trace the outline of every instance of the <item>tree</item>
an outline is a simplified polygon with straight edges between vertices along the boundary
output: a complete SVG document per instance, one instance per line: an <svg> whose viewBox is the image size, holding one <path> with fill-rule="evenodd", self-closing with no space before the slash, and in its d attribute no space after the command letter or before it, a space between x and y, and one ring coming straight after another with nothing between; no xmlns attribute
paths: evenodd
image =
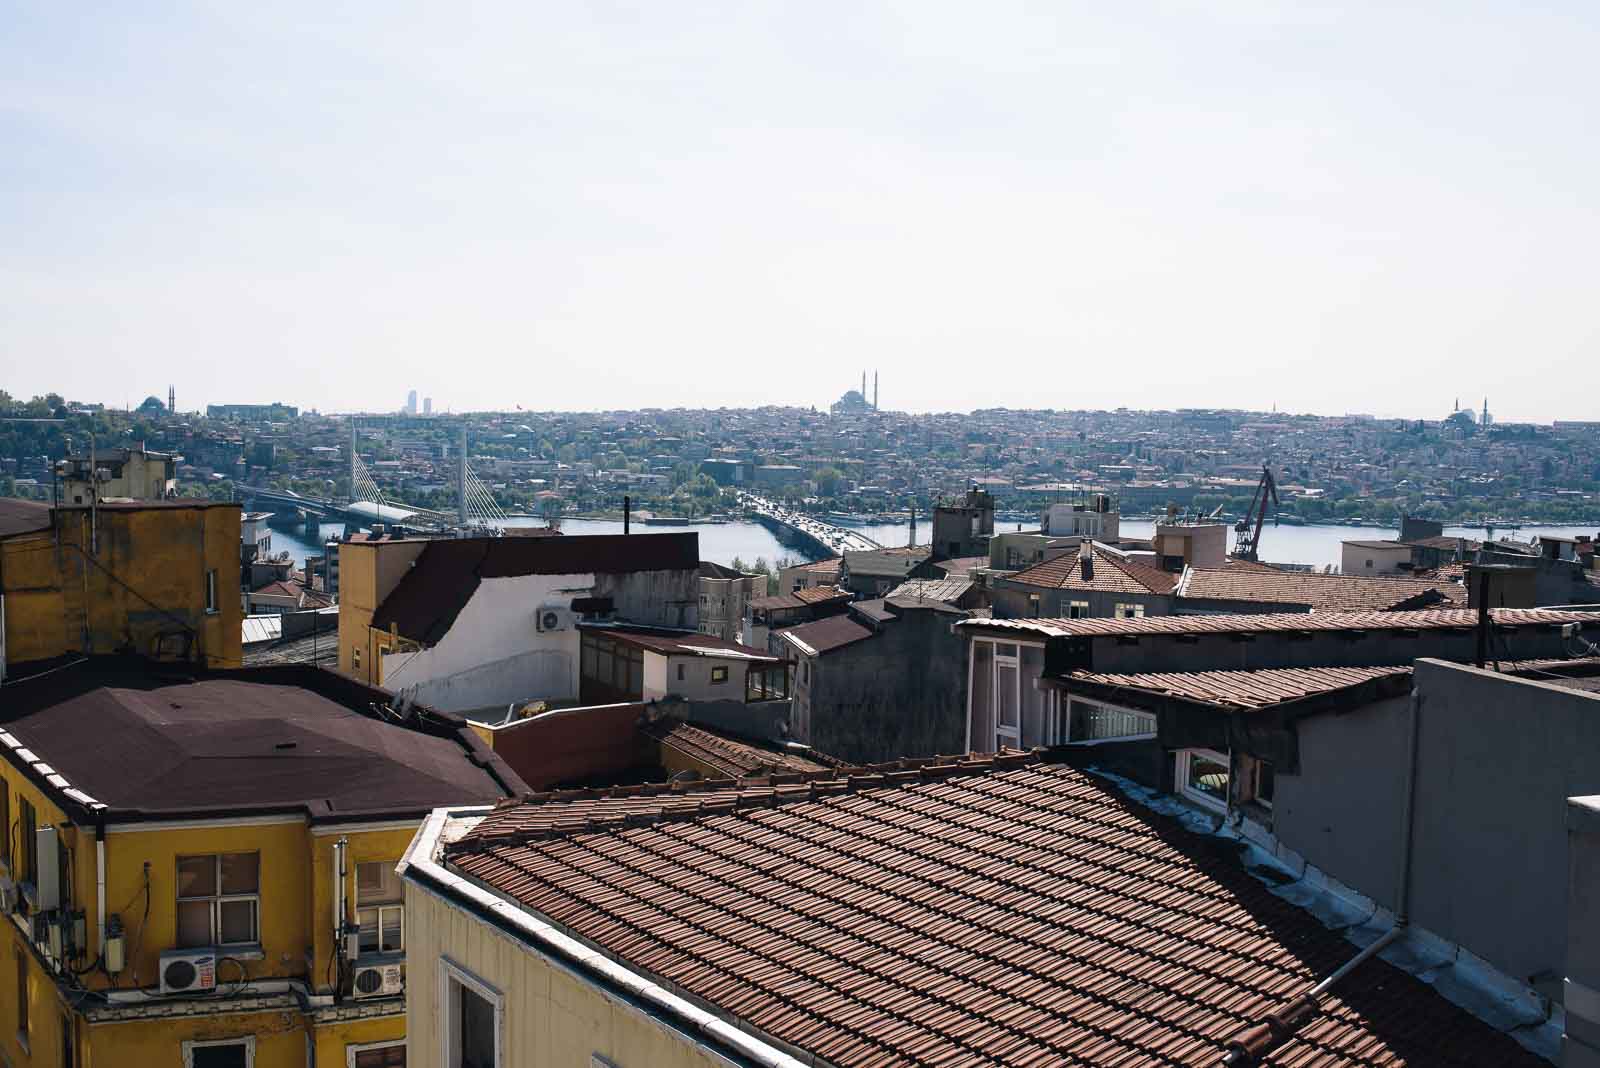
<svg viewBox="0 0 1600 1068"><path fill-rule="evenodd" d="M837 468L829 466L821 469L814 475L819 495L825 497L836 497L845 476Z"/></svg>

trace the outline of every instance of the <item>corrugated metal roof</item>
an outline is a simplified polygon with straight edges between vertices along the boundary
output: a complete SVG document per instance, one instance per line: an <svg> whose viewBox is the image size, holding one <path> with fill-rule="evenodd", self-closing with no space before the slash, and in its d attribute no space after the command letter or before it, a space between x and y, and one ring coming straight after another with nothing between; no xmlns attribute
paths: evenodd
<svg viewBox="0 0 1600 1068"><path fill-rule="evenodd" d="M1068 682L1076 681L1155 692L1228 709L1255 710L1355 686L1380 678L1411 675L1410 666L1381 666L1377 667L1331 667L1231 670L1161 673L1101 673L1077 671L1063 677Z"/></svg>
<svg viewBox="0 0 1600 1068"><path fill-rule="evenodd" d="M778 636L787 639L801 651L809 655L823 654L854 642L870 638L874 632L846 615L840 615L807 623L777 632Z"/></svg>
<svg viewBox="0 0 1600 1068"><path fill-rule="evenodd" d="M1080 770L1019 754L991 759L919 761L701 788L562 793L496 810L445 852L447 866L554 922L626 966L698 1000L736 1025L841 1068L889 1065L1197 1065L1218 1063L1231 1038L1353 957L1352 943L1251 875L1235 851L1127 800L1116 788ZM1317 1017L1272 1054L1274 1066L1438 1064L1528 1068L1546 1063L1411 976L1374 957L1332 988Z"/></svg>
<svg viewBox="0 0 1600 1068"><path fill-rule="evenodd" d="M1476 609L1440 609L1396 612L1371 611L1157 616L1134 619L1101 618L1058 619L967 619L954 625L968 631L1001 631L1029 633L1045 637L1094 636L1133 636L1175 634L1335 631L1344 630L1467 629L1477 626ZM1550 625L1578 622L1600 627L1600 613L1557 609L1521 609L1491 608L1491 616L1499 626Z"/></svg>

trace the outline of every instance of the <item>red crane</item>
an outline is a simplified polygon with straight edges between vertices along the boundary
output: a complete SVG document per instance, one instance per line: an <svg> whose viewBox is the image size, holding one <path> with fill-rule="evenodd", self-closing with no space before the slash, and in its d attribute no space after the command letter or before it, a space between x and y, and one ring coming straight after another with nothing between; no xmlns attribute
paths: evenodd
<svg viewBox="0 0 1600 1068"><path fill-rule="evenodd" d="M1275 509L1279 504L1275 480L1269 468L1265 464L1249 510L1235 525L1235 547L1231 555L1238 559L1257 562L1261 535L1267 511L1269 499Z"/></svg>

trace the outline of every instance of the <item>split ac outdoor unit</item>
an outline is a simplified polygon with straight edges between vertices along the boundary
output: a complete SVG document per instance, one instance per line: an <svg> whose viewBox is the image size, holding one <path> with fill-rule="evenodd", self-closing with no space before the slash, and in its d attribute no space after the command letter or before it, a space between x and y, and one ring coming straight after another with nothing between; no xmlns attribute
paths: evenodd
<svg viewBox="0 0 1600 1068"><path fill-rule="evenodd" d="M216 954L214 950L173 950L161 954L159 964L160 991L164 994L194 992L212 990L216 985Z"/></svg>
<svg viewBox="0 0 1600 1068"><path fill-rule="evenodd" d="M540 606L535 615L536 630L541 633L567 630L572 625L573 617L572 609L566 604L557 602Z"/></svg>
<svg viewBox="0 0 1600 1068"><path fill-rule="evenodd" d="M358 999L397 996L404 992L404 985L401 965L392 963L377 965L357 965L354 972L353 995Z"/></svg>

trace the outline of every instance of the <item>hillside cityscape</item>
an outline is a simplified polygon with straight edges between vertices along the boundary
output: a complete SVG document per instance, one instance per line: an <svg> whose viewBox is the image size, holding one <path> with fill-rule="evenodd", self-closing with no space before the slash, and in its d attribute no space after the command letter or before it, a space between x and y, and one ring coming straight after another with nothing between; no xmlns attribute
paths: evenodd
<svg viewBox="0 0 1600 1068"><path fill-rule="evenodd" d="M1036 511L1040 504L1093 490L1115 493L1124 516L1159 515L1169 508L1233 518L1247 511L1263 465L1276 473L1279 522L1395 524L1408 515L1460 526L1596 523L1600 509L1600 422L1497 423L1488 408L1456 407L1432 421L1217 410L1115 411L992 410L916 415L877 410L874 384L847 391L828 412L801 408L437 414L414 393L392 412L322 413L273 402L211 404L203 411L174 410L157 395L128 411L45 396L25 401L0 393L0 494L49 499L52 466L73 452L87 455L91 435L102 449L136 444L177 457L176 476L182 493L229 500L244 487L259 486L317 496L349 495L348 444L353 424L371 477L391 499L426 508L448 507L462 428L474 467L496 504L508 512L549 517L619 514L626 494L638 510L691 519L733 510L735 488L756 489L801 512L902 517L978 487L992 493L1001 511Z"/></svg>

